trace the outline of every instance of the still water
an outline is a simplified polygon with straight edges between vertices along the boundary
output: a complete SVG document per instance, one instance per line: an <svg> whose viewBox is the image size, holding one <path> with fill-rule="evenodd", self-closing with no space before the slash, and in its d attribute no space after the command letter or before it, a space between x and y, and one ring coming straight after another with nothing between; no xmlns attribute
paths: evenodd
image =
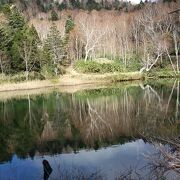
<svg viewBox="0 0 180 180"><path fill-rule="evenodd" d="M172 171L167 172L162 168L152 168L150 157L158 152L154 145L144 139L144 136L149 137L172 137L180 135L179 90L179 81L167 80L158 82L134 83L122 83L101 88L85 90L80 90L74 93L62 93L58 89L45 93L33 94L28 92L20 96L0 96L0 180L18 180L65 179L69 180L80 179L155 179L161 178L174 179L179 179L179 175ZM44 168L49 170L47 175ZM43 160L45 160L46 165L43 166Z"/></svg>

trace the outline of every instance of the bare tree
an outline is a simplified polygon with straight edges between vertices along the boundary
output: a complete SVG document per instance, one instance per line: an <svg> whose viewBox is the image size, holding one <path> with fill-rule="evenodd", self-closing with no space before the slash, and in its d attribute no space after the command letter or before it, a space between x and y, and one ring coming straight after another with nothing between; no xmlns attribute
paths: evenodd
<svg viewBox="0 0 180 180"><path fill-rule="evenodd" d="M178 31L177 33L176 28L173 32L173 36L174 46L176 57L176 70L179 71L179 55L180 41L178 34Z"/></svg>
<svg viewBox="0 0 180 180"><path fill-rule="evenodd" d="M21 44L18 44L18 47L19 53L21 57L24 61L25 65L25 72L26 80L28 80L29 76L29 72L34 68L36 61L37 63L37 58L38 54L37 51L37 47L39 39L39 38L34 27L30 27L26 26L28 27L24 27L22 31L22 40Z"/></svg>
<svg viewBox="0 0 180 180"><path fill-rule="evenodd" d="M22 60L23 59L25 63L25 72L26 80L28 80L29 74L30 70L31 72L32 66L30 64L30 60L32 53L33 40L31 38L29 41L25 40L23 42L20 48L19 47L19 52L21 56Z"/></svg>
<svg viewBox="0 0 180 180"><path fill-rule="evenodd" d="M132 53L131 43L130 36L130 30L129 30L131 27L129 23L129 17L128 19L127 15L123 14L122 17L117 20L116 27L117 46L119 59L122 60L123 66L124 64L124 69L128 68L127 67L127 65Z"/></svg>
<svg viewBox="0 0 180 180"><path fill-rule="evenodd" d="M107 27L99 27L102 25L98 23L96 18L94 15L91 19L87 14L86 17L81 18L79 21L80 26L82 33L83 38L82 40L84 43L85 56L85 60L86 62L88 58L91 57L96 47L97 48L99 45L99 43L101 40L105 35L107 31Z"/></svg>
<svg viewBox="0 0 180 180"><path fill-rule="evenodd" d="M145 71L143 70L150 71L152 68L158 61L160 58L162 61L162 56L165 52L169 55L169 48L171 43L171 39L170 37L173 29L172 20L168 15L166 11L159 12L161 8L157 5L153 5L149 4L145 8L141 13L139 17L140 22L143 30L142 35L142 42L144 51L142 61L143 66L140 71L141 72ZM176 71L175 70L174 66L170 58L170 61L174 71ZM170 57L170 55L167 56Z"/></svg>
<svg viewBox="0 0 180 180"><path fill-rule="evenodd" d="M4 73L4 69L2 61L2 56L0 51L0 63L1 73L3 74Z"/></svg>

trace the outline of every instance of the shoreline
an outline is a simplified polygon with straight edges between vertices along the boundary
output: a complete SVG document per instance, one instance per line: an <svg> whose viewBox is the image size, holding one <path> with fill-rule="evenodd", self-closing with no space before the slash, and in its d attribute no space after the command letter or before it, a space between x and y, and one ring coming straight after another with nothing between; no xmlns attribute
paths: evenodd
<svg viewBox="0 0 180 180"><path fill-rule="evenodd" d="M173 78L177 78L180 76L174 76L173 74L167 73L167 75L163 75L159 72L154 76L146 76L146 74L138 72L128 72L124 73L115 73L95 74L79 74L81 73L67 74L61 76L57 79L45 80L39 80L25 81L14 83L16 82L9 82L0 84L0 93L3 94L9 92L11 93L21 91L34 91L38 90L40 91L44 89L44 90L51 89L62 89L62 91L66 92L72 92L74 88L75 89L84 89L84 87L97 87L103 85L108 85L114 83L121 82L142 81L140 80L156 79Z"/></svg>
<svg viewBox="0 0 180 180"><path fill-rule="evenodd" d="M142 80L144 76L141 73L137 72L130 72L126 73L117 73L97 74L83 74L69 75L71 74L61 76L57 79L47 80L38 80L26 81L14 83L15 82L10 83L10 82L0 84L0 93L4 92L17 91L23 91L40 89L47 88L54 88L66 86L69 87L85 85L90 85L94 84L95 85L102 84L106 84L124 81L131 81L138 80Z"/></svg>
<svg viewBox="0 0 180 180"><path fill-rule="evenodd" d="M89 90L98 89L109 88L113 87L114 88L115 83L96 83L95 86L92 86L92 84L83 84L79 85L63 86L50 87L35 89L30 89L26 90L20 89L22 90L3 91L0 92L0 101L6 101L13 98L18 99L22 99L22 98L26 99L30 96L34 96L41 95L49 93L56 92L62 93L71 94L75 93L79 91ZM126 87L133 86L138 86L143 82L138 80L137 81L133 80L135 81L129 81L131 82L125 81L121 82L120 86ZM116 88L118 88L118 85L116 84L117 85Z"/></svg>

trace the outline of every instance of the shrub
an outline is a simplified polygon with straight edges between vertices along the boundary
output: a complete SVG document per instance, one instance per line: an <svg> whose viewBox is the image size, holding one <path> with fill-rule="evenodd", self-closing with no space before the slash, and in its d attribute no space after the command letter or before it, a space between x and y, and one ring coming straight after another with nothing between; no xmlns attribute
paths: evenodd
<svg viewBox="0 0 180 180"><path fill-rule="evenodd" d="M130 59L128 60L127 67L127 71L139 71L141 68L140 57L137 55L132 55Z"/></svg>
<svg viewBox="0 0 180 180"><path fill-rule="evenodd" d="M26 77L24 72L22 72L17 74L16 74L12 76L9 77L11 78L9 78L11 82L19 82L26 81ZM28 78L28 80L38 80L36 79L40 80L44 80L45 79L40 73L36 72L30 72Z"/></svg>
<svg viewBox="0 0 180 180"><path fill-rule="evenodd" d="M46 79L52 79L54 77L54 73L52 68L49 66L43 66L41 70L41 75Z"/></svg>
<svg viewBox="0 0 180 180"><path fill-rule="evenodd" d="M118 72L122 72L123 70L123 68L121 64L117 63L105 64L107 63L98 63L94 61L88 61L86 62L82 60L80 60L75 63L75 69L80 72L85 73L103 73Z"/></svg>
<svg viewBox="0 0 180 180"><path fill-rule="evenodd" d="M10 78L9 76L1 73L0 76L0 84L3 83L8 82Z"/></svg>

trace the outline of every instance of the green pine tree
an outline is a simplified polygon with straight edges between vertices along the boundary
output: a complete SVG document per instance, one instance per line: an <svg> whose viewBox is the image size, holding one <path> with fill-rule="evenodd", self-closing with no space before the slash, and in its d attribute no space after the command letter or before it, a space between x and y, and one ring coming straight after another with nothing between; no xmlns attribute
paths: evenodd
<svg viewBox="0 0 180 180"><path fill-rule="evenodd" d="M23 30L22 31L22 35L21 42L22 43L18 44L18 49L20 56L23 60L23 63L26 76L26 80L28 80L29 74L32 71L39 71L40 67L40 64L38 56L38 50L37 45L38 47L39 38L37 33L34 27L24 26Z"/></svg>
<svg viewBox="0 0 180 180"><path fill-rule="evenodd" d="M20 13L16 7L14 7L11 11L10 15L8 16L9 26L14 29L22 29L25 25L26 23L24 18Z"/></svg>
<svg viewBox="0 0 180 180"><path fill-rule="evenodd" d="M63 0L61 4L59 4L58 9L58 10L62 11L63 9L67 9L68 7L66 0Z"/></svg>
<svg viewBox="0 0 180 180"><path fill-rule="evenodd" d="M59 19L58 15L54 9L51 11L51 20L53 21L57 21Z"/></svg>
<svg viewBox="0 0 180 180"><path fill-rule="evenodd" d="M75 25L73 20L71 16L68 16L68 19L66 20L65 29L65 33L68 34L72 31Z"/></svg>
<svg viewBox="0 0 180 180"><path fill-rule="evenodd" d="M63 39L60 35L60 33L57 29L57 27L53 24L50 29L50 31L45 42L43 49L44 55L47 59L44 59L42 63L44 65L48 65L53 71L54 75L56 75L56 76L61 73L61 71L60 64L61 66L65 57L65 44ZM48 59L48 63L47 61Z"/></svg>
<svg viewBox="0 0 180 180"><path fill-rule="evenodd" d="M0 48L1 52L5 52L6 53L6 57L10 60L10 65L11 73L17 73L22 71L26 71L27 73L27 64L28 66L28 73L30 70L34 70L38 71L40 67L38 61L38 46L39 39L36 31L34 27L29 27L27 23L23 17L20 13L16 8L12 8L14 9L9 9L5 15L7 19L7 22L2 25L0 29L0 39L1 43ZM33 64L32 68L30 68L32 63L31 64L30 59L33 63ZM28 63L29 64L25 63L25 58Z"/></svg>

